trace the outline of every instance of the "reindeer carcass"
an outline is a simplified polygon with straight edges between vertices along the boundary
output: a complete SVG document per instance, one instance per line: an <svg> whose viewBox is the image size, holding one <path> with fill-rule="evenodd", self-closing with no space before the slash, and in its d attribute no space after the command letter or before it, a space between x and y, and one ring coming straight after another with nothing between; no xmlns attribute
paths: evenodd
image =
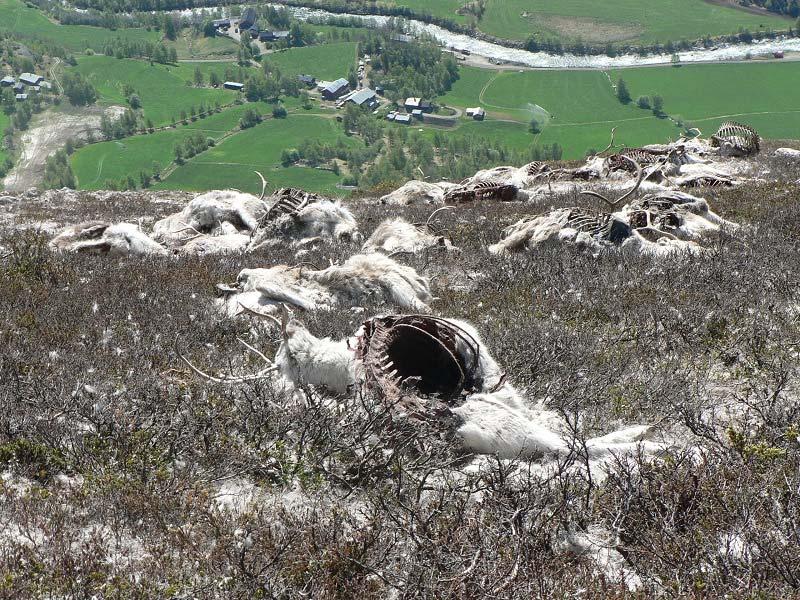
<svg viewBox="0 0 800 600"><path fill-rule="evenodd" d="M249 247L249 251L288 244L299 249L307 249L321 242L358 242L361 238L355 218L349 209L336 202L326 200L316 195L291 188L281 189L273 198L271 206L261 220Z"/></svg>
<svg viewBox="0 0 800 600"><path fill-rule="evenodd" d="M408 182L396 190L380 198L380 204L395 205L434 204L443 204L445 193L457 186L449 182L431 183L417 180L413 180Z"/></svg>
<svg viewBox="0 0 800 600"><path fill-rule="evenodd" d="M711 138L712 147L718 148L721 156L743 157L757 154L760 150L760 136L752 127L733 121L727 121L722 123L717 131Z"/></svg>
<svg viewBox="0 0 800 600"><path fill-rule="evenodd" d="M302 310L330 309L337 306L353 307L371 303L384 303L407 309L418 310L428 310L428 304L432 299L429 281L420 275L411 267L403 265L386 256L379 254L359 254L352 257L341 265L333 265L325 269L316 270L300 265L293 267L283 265L266 269L245 269L240 273L235 286L219 286L225 296L223 302L227 314L232 316L247 311L273 313L283 304Z"/></svg>
<svg viewBox="0 0 800 600"><path fill-rule="evenodd" d="M156 239L172 247L187 252L219 253L242 251L247 247L251 235L268 208L267 204L261 199L252 195L230 190L207 192L192 200L181 212L168 216L154 224L153 234Z"/></svg>
<svg viewBox="0 0 800 600"><path fill-rule="evenodd" d="M165 248L150 238L135 225L127 223L113 224L100 221L91 221L65 228L61 233L51 240L50 247L55 250L71 252L83 252L104 253L116 256L129 255L163 255L167 253Z"/></svg>
<svg viewBox="0 0 800 600"><path fill-rule="evenodd" d="M441 230L433 225L432 221L437 212L448 207L443 207L433 213L425 224L412 224L401 218L389 219L381 223L375 230L362 247L362 253L370 253L381 252L386 254L401 253L409 253L413 254L430 250L455 250L451 241L441 234Z"/></svg>

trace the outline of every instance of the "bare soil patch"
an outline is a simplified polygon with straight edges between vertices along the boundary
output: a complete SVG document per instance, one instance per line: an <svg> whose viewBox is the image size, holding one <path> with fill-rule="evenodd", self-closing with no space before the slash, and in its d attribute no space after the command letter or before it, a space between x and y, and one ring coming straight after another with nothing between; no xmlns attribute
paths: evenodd
<svg viewBox="0 0 800 600"><path fill-rule="evenodd" d="M522 17L538 26L555 32L565 37L575 39L580 38L587 42L595 43L618 42L636 39L644 33L645 28L639 24L634 22L622 24L581 17L572 17L539 13L523 13Z"/></svg>
<svg viewBox="0 0 800 600"><path fill-rule="evenodd" d="M46 111L34 117L31 127L23 133L20 141L21 154L16 166L3 181L5 188L10 191L22 191L40 184L47 158L65 145L68 139L86 139L90 132L95 133L99 131L101 119L104 114L111 118L115 118L125 110L121 106L101 107L94 106L90 107L72 107Z"/></svg>

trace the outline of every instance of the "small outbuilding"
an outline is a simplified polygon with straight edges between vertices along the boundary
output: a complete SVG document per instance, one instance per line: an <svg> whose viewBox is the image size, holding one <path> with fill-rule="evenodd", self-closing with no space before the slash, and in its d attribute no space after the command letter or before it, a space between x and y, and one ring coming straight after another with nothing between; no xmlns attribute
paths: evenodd
<svg viewBox="0 0 800 600"><path fill-rule="evenodd" d="M0 87L10 87L15 85L16 84L16 80L12 77L11 76L7 76L0 79Z"/></svg>
<svg viewBox="0 0 800 600"><path fill-rule="evenodd" d="M243 83L228 81L227 81L223 83L223 87L226 89L237 91L242 91L244 87Z"/></svg>
<svg viewBox="0 0 800 600"><path fill-rule="evenodd" d="M405 114L398 114L395 118L395 122L405 124L409 124L413 121L411 115Z"/></svg>
<svg viewBox="0 0 800 600"><path fill-rule="evenodd" d="M217 19L212 21L212 26L217 29L226 28L230 27L231 23L230 19L226 18L224 19Z"/></svg>
<svg viewBox="0 0 800 600"><path fill-rule="evenodd" d="M475 107L473 108L466 108L466 114L467 116L480 121L484 120L485 116L485 110L481 107Z"/></svg>
<svg viewBox="0 0 800 600"><path fill-rule="evenodd" d="M38 85L44 80L43 76L31 73L22 73L19 77L20 82L26 85L33 86Z"/></svg>
<svg viewBox="0 0 800 600"><path fill-rule="evenodd" d="M303 84L309 87L314 87L316 84L316 79L310 75L302 74L298 76L298 81Z"/></svg>
<svg viewBox="0 0 800 600"><path fill-rule="evenodd" d="M15 97L16 101L20 102L28 99L28 94L24 93L19 93L15 95Z"/></svg>

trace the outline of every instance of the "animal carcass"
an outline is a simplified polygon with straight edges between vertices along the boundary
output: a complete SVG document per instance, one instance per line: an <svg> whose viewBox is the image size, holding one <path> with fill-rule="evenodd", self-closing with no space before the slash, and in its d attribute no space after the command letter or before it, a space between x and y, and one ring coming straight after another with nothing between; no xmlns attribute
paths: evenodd
<svg viewBox="0 0 800 600"><path fill-rule="evenodd" d="M127 255L165 255L167 252L165 248L150 238L135 225L127 223L113 224L100 221L91 221L71 226L66 228L50 242L50 247L55 250L71 252L84 252L105 253L116 256Z"/></svg>

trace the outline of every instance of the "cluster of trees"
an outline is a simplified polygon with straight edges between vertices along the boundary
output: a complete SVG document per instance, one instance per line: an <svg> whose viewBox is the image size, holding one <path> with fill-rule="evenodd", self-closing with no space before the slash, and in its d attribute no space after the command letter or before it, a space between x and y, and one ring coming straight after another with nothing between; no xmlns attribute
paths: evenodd
<svg viewBox="0 0 800 600"><path fill-rule="evenodd" d="M284 75L269 62L265 60L263 72L250 75L244 80L245 87L244 92L248 101L253 102L260 101L275 102L281 94L299 98L301 90L300 84L296 77Z"/></svg>
<svg viewBox="0 0 800 600"><path fill-rule="evenodd" d="M62 78L62 84L64 89L64 93L70 103L74 106L86 106L95 103L98 97L97 91L93 84L80 73L72 71L66 71Z"/></svg>
<svg viewBox="0 0 800 600"><path fill-rule="evenodd" d="M664 101L662 96L658 95L649 96L645 95L641 95L636 100L636 105L640 108L646 110L651 110L655 115L660 117L664 116ZM616 95L618 100L623 104L629 104L633 100L626 82L621 78L619 78L616 85Z"/></svg>
<svg viewBox="0 0 800 600"><path fill-rule="evenodd" d="M248 107L245 111L239 121L239 125L241 129L247 129L255 126L262 122L263 118L261 114L256 110Z"/></svg>
<svg viewBox="0 0 800 600"><path fill-rule="evenodd" d="M209 148L215 145L214 139L209 137L204 136L202 132L196 132L175 146L174 150L175 158L175 162L179 165L184 164L185 160L193 157L203 152Z"/></svg>
<svg viewBox="0 0 800 600"><path fill-rule="evenodd" d="M120 139L134 134L137 130L139 122L139 116L134 110L128 109L117 119L113 120L105 115L101 118L100 128L102 136L106 140Z"/></svg>
<svg viewBox="0 0 800 600"><path fill-rule="evenodd" d="M372 69L371 78L373 86L378 85L383 86L387 97L392 100L399 100L411 96L417 96L431 98L446 92L459 77L457 63L451 55L442 53L440 47L432 41L422 40L414 44L407 44L391 41L388 34L374 36L361 44L363 52L372 55Z"/></svg>
<svg viewBox="0 0 800 600"><path fill-rule="evenodd" d="M172 64L177 63L178 58L176 49L173 47L168 48L162 43L155 43L147 41L142 41L130 40L126 38L114 38L106 41L103 47L103 53L107 56L113 56L117 58L142 58L162 64Z"/></svg>
<svg viewBox="0 0 800 600"><path fill-rule="evenodd" d="M767 10L781 14L785 14L794 17L800 17L800 2L797 0L739 0L739 4L743 6L749 6L754 5L759 6Z"/></svg>
<svg viewBox="0 0 800 600"><path fill-rule="evenodd" d="M46 189L59 189L65 187L75 189L76 185L76 180L70 165L68 156L66 150L59 150L54 154L47 158L44 172L42 185Z"/></svg>

